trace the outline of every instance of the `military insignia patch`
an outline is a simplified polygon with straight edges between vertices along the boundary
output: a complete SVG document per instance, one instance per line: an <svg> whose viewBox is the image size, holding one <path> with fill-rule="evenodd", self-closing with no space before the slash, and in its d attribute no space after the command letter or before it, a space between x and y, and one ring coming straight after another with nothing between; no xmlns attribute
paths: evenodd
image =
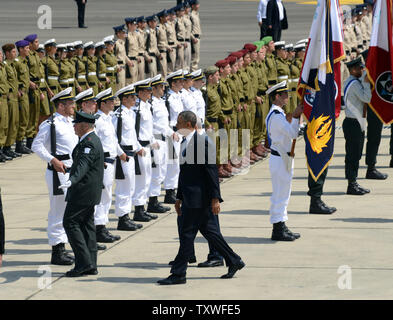
<svg viewBox="0 0 393 320"><path fill-rule="evenodd" d="M91 149L92 148L85 148L84 151L85 154L89 154Z"/></svg>
<svg viewBox="0 0 393 320"><path fill-rule="evenodd" d="M382 73L381 73L376 82L375 89L375 90L380 98L386 102L391 103L393 103L393 89L392 78L392 74L390 71L386 71Z"/></svg>

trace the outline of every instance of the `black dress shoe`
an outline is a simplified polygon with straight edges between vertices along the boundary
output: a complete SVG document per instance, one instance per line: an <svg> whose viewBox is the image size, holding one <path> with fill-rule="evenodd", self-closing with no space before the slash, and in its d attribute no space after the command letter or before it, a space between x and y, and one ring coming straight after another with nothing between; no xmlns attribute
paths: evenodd
<svg viewBox="0 0 393 320"><path fill-rule="evenodd" d="M134 231L138 229L137 225L131 221L128 214L125 215L119 218L118 223L117 230L128 231Z"/></svg>
<svg viewBox="0 0 393 320"><path fill-rule="evenodd" d="M147 222L151 221L152 218L150 216L146 215L146 213L144 209L144 206L135 206L135 210L133 219L134 221L143 222Z"/></svg>
<svg viewBox="0 0 393 320"><path fill-rule="evenodd" d="M31 150L32 146L32 145L34 138L26 138L26 147Z"/></svg>
<svg viewBox="0 0 393 320"><path fill-rule="evenodd" d="M89 266L84 268L76 270L75 268L70 270L71 271L66 272L65 276L68 277L80 277L85 276L85 272L87 272L95 268L91 267L93 266Z"/></svg>
<svg viewBox="0 0 393 320"><path fill-rule="evenodd" d="M393 168L393 155L390 161L389 166L391 168Z"/></svg>
<svg viewBox="0 0 393 320"><path fill-rule="evenodd" d="M97 250L103 251L101 250L105 250L108 248L104 245L100 245L102 244L97 243Z"/></svg>
<svg viewBox="0 0 393 320"><path fill-rule="evenodd" d="M11 147L4 147L3 150L3 154L8 157L12 159L16 158L16 154L9 148Z"/></svg>
<svg viewBox="0 0 393 320"><path fill-rule="evenodd" d="M60 243L52 247L51 264L56 265L71 265L74 263L74 259L68 256L66 252L65 253L64 244L62 243Z"/></svg>
<svg viewBox="0 0 393 320"><path fill-rule="evenodd" d="M144 212L144 214L153 220L157 219L159 217L157 215L149 212Z"/></svg>
<svg viewBox="0 0 393 320"><path fill-rule="evenodd" d="M14 151L11 151L14 153L15 157L22 157L22 154Z"/></svg>
<svg viewBox="0 0 393 320"><path fill-rule="evenodd" d="M0 149L0 158L4 159L5 161L9 161L13 160L13 158L8 156L3 153L3 150Z"/></svg>
<svg viewBox="0 0 393 320"><path fill-rule="evenodd" d="M15 152L22 154L30 154L32 153L30 149L29 149L23 145L22 141L17 141L16 144L15 148Z"/></svg>
<svg viewBox="0 0 393 320"><path fill-rule="evenodd" d="M233 277L237 271L242 269L245 265L245 264L241 259L237 264L231 265L228 268L228 273L220 277L223 279L228 279Z"/></svg>
<svg viewBox="0 0 393 320"><path fill-rule="evenodd" d="M91 269L84 272L83 271L83 275L97 275L98 273L98 272L97 268L93 268Z"/></svg>
<svg viewBox="0 0 393 320"><path fill-rule="evenodd" d="M115 242L115 239L108 234L107 234L103 228L100 228L100 230L97 229L96 234L96 240L97 242L106 243L111 243Z"/></svg>
<svg viewBox="0 0 393 320"><path fill-rule="evenodd" d="M151 197L150 196L148 205L147 210L147 212L152 213L164 213L169 210L165 209L167 208L170 210L171 209L167 207L163 207L158 201L157 197Z"/></svg>
<svg viewBox="0 0 393 320"><path fill-rule="evenodd" d="M168 277L168 278L157 281L160 285L168 285L185 284L186 282L186 277L184 276L179 276L172 274Z"/></svg>
<svg viewBox="0 0 393 320"><path fill-rule="evenodd" d="M334 207L330 207L325 204L320 197L311 197L310 205L309 209L309 213L312 214L330 214L334 213L337 209Z"/></svg>
<svg viewBox="0 0 393 320"><path fill-rule="evenodd" d="M89 28L85 25L80 25L77 27L82 28Z"/></svg>
<svg viewBox="0 0 393 320"><path fill-rule="evenodd" d="M361 186L356 182L355 182L358 188L364 191L364 193L370 193L370 190Z"/></svg>
<svg viewBox="0 0 393 320"><path fill-rule="evenodd" d="M273 223L273 229L272 233L271 240L278 241L292 241L296 240L295 236L292 234L286 231L285 224L284 222Z"/></svg>
<svg viewBox="0 0 393 320"><path fill-rule="evenodd" d="M347 189L347 194L352 195L363 195L367 193L363 190L364 189L359 188L359 186L355 183L349 183Z"/></svg>
<svg viewBox="0 0 393 320"><path fill-rule="evenodd" d="M366 175L366 179L384 180L387 179L388 175L380 172L375 168L370 168L372 169L368 169Z"/></svg>
<svg viewBox="0 0 393 320"><path fill-rule="evenodd" d="M204 262L198 264L197 267L202 268L214 267L223 266L224 264L223 260L208 260Z"/></svg>
<svg viewBox="0 0 393 320"><path fill-rule="evenodd" d="M122 238L118 235L115 235L111 233L105 228L105 230L108 236L112 237L114 240L115 241L117 241L121 239Z"/></svg>

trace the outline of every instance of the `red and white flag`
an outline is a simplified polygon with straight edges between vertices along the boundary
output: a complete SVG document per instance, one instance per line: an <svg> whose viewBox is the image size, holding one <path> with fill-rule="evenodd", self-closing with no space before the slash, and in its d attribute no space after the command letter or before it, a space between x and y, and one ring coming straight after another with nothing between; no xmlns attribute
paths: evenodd
<svg viewBox="0 0 393 320"><path fill-rule="evenodd" d="M393 122L393 87L392 82L393 62L392 13L392 0L376 0L374 4L373 21L373 26L368 55L366 65L369 79L372 85L372 98L369 105L381 120L387 124Z"/></svg>

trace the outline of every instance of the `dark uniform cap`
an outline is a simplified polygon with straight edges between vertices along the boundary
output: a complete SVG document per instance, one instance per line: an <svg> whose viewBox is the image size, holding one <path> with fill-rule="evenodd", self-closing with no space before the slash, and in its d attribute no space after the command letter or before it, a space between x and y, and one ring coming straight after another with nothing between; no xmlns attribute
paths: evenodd
<svg viewBox="0 0 393 320"><path fill-rule="evenodd" d="M157 14L158 17L167 16L168 15L168 11L165 9L160 12L158 13Z"/></svg>
<svg viewBox="0 0 393 320"><path fill-rule="evenodd" d="M348 68L349 69L353 67L359 66L364 67L364 65L362 63L361 57L359 57L355 59L346 63L345 63Z"/></svg>
<svg viewBox="0 0 393 320"><path fill-rule="evenodd" d="M115 33L122 32L120 31L126 32L126 29L124 24L121 24L123 25L113 27Z"/></svg>
<svg viewBox="0 0 393 320"><path fill-rule="evenodd" d="M177 7L172 7L174 8L170 8L168 11L167 9L168 13L169 14L170 14L174 15L175 13L175 8Z"/></svg>
<svg viewBox="0 0 393 320"><path fill-rule="evenodd" d="M32 42L37 39L38 35L37 37L37 34L31 34L27 36L23 39L31 43Z"/></svg>
<svg viewBox="0 0 393 320"><path fill-rule="evenodd" d="M368 5L372 5L373 7L373 0L364 0L364 4Z"/></svg>
<svg viewBox="0 0 393 320"><path fill-rule="evenodd" d="M137 23L144 22L146 22L146 20L144 16L139 16L141 17L137 17L136 20Z"/></svg>
<svg viewBox="0 0 393 320"><path fill-rule="evenodd" d="M183 6L185 8L190 8L191 7L189 1L184 1Z"/></svg>
<svg viewBox="0 0 393 320"><path fill-rule="evenodd" d="M86 113L82 111L76 111L75 114L75 118L73 121L73 123L84 123L82 122L89 123L95 123L95 120L98 119L98 116L93 114Z"/></svg>
<svg viewBox="0 0 393 320"><path fill-rule="evenodd" d="M127 17L129 18L125 18L125 23L127 24L131 24L129 23L133 24L136 24L136 19L131 17Z"/></svg>
<svg viewBox="0 0 393 320"><path fill-rule="evenodd" d="M157 19L157 16L155 15L150 16L146 17L146 20L147 22L152 21Z"/></svg>
<svg viewBox="0 0 393 320"><path fill-rule="evenodd" d="M16 42L15 41L15 45L17 48L24 47L25 47L29 45L29 42L25 40L21 40Z"/></svg>
<svg viewBox="0 0 393 320"><path fill-rule="evenodd" d="M199 4L199 0L191 0L189 1L190 5L194 5Z"/></svg>
<svg viewBox="0 0 393 320"><path fill-rule="evenodd" d="M362 52L361 53L362 56L365 62L367 59L369 50L368 49Z"/></svg>
<svg viewBox="0 0 393 320"><path fill-rule="evenodd" d="M180 5L175 6L175 10L176 12L183 11L184 11L184 5L182 4L178 4Z"/></svg>

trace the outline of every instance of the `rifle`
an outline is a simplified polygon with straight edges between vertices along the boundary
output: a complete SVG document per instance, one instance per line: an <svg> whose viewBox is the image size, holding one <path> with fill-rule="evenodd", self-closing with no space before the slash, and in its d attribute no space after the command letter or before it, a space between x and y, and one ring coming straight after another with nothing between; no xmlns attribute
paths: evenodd
<svg viewBox="0 0 393 320"><path fill-rule="evenodd" d="M140 100L138 100L136 107L137 107L136 114L135 127L137 139L139 138L140 124L141 115L140 114ZM137 175L141 175L141 172L139 163L138 154L135 154L134 159L135 157L135 174Z"/></svg>
<svg viewBox="0 0 393 320"><path fill-rule="evenodd" d="M157 166L154 159L154 152L152 148L151 149L151 156L152 168L156 168ZM151 99L150 97L149 102L151 106L150 109L152 115L153 117L152 97Z"/></svg>
<svg viewBox="0 0 393 320"><path fill-rule="evenodd" d="M51 147L51 152L52 156L56 157L56 131L54 121L54 115L51 116L50 125L50 133L51 143L50 141ZM52 169L53 175L52 174L53 190L53 195L64 195L63 189L59 189L60 183L59 178L57 172L52 165Z"/></svg>
<svg viewBox="0 0 393 320"><path fill-rule="evenodd" d="M49 83L48 78L48 55L46 58L46 64L44 64L45 79L46 79L47 84ZM49 106L50 112L52 115L55 111L53 105L51 102L49 97L47 93L47 98Z"/></svg>
<svg viewBox="0 0 393 320"><path fill-rule="evenodd" d="M173 138L169 138L171 139L168 139L168 147L169 155L171 155L170 151L172 148L172 158L170 159L177 159L178 157L175 150L173 142ZM165 95L164 93L165 101L165 105L168 111L168 116L169 124L171 120L170 115L170 105L168 100L169 96L168 92L168 88L166 86L165 91Z"/></svg>
<svg viewBox="0 0 393 320"><path fill-rule="evenodd" d="M129 44L129 40L127 35L125 42L126 57L127 56L128 58ZM131 74L129 68L129 67L126 63L125 68L126 74L126 78L131 78Z"/></svg>
<svg viewBox="0 0 393 320"><path fill-rule="evenodd" d="M115 178L119 180L124 180L125 178L123 170L121 165L121 161L119 156L117 156L116 159L116 165ZM120 144L122 136L122 119L121 112L122 110L120 105L119 109L119 113L117 125L117 135L118 143Z"/></svg>

